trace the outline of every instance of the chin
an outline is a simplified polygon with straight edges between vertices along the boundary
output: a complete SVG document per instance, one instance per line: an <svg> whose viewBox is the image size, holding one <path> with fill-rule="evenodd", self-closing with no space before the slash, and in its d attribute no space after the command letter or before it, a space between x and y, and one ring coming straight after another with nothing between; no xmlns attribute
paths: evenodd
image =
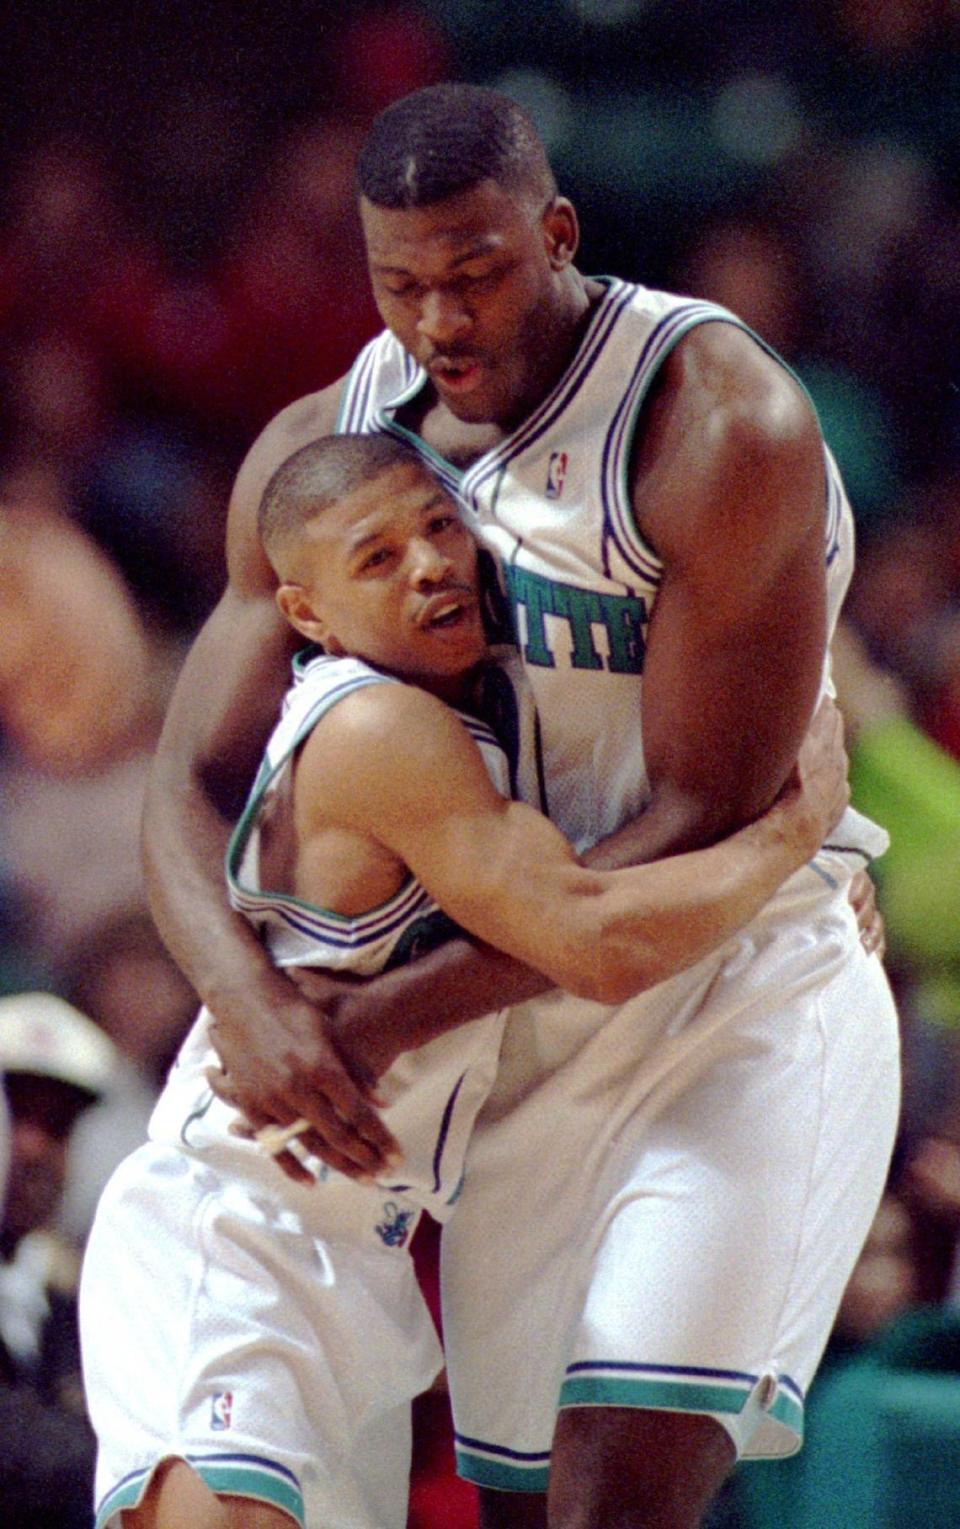
<svg viewBox="0 0 960 1529"><path fill-rule="evenodd" d="M458 419L467 424L486 424L493 423L504 425L507 420L513 421L522 417L523 406L517 391L512 391L507 395L502 388L496 392L487 387L472 394L447 396L445 401L449 410Z"/></svg>
<svg viewBox="0 0 960 1529"><path fill-rule="evenodd" d="M473 424L487 423L497 418L497 409L481 397L464 397L444 395L447 408L454 417L464 423Z"/></svg>

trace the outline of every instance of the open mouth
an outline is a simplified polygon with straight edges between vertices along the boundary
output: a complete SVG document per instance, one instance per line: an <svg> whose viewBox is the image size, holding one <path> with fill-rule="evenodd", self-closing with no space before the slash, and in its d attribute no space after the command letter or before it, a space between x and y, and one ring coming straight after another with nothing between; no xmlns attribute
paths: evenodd
<svg viewBox="0 0 960 1529"><path fill-rule="evenodd" d="M430 367L431 376L437 385L447 390L458 392L467 390L477 382L481 374L481 364L476 358L445 358L432 363Z"/></svg>
<svg viewBox="0 0 960 1529"><path fill-rule="evenodd" d="M474 604L473 597L465 594L444 594L432 598L423 609L416 624L423 630L443 630L457 626L464 620L472 609Z"/></svg>

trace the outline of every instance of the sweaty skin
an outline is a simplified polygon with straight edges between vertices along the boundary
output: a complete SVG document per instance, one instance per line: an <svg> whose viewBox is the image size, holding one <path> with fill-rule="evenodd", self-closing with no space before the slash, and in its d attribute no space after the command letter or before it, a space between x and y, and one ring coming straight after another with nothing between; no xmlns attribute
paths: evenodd
<svg viewBox="0 0 960 1529"><path fill-rule="evenodd" d="M649 629L644 684L644 742L652 793L645 812L585 857L592 866L612 868L707 844L749 820L773 800L787 776L812 711L823 655L825 625L822 550L823 462L817 425L802 392L752 340L729 325L695 328L672 353L639 423L633 467L633 500L639 528L665 561L665 575ZM361 990L310 974L296 987L270 966L249 929L225 907L220 866L230 826L255 767L285 683L292 639L273 602L275 580L257 540L255 513L273 469L298 447L335 428L339 384L288 408L262 432L237 476L228 521L228 588L190 654L170 708L148 797L144 851L152 906L163 935L218 1020L216 1040L225 1068L214 1083L256 1126L304 1115L315 1124L311 1148L345 1171L374 1171L392 1145L370 1101L369 1085L400 1049L423 1040L422 1016L439 1029L546 990L546 979L507 956L459 940ZM554 383L575 350L597 292L572 264L578 233L572 207L560 197L538 212L484 183L438 207L397 212L363 206L375 291L384 319L433 379L403 423L461 465L488 449Z"/></svg>

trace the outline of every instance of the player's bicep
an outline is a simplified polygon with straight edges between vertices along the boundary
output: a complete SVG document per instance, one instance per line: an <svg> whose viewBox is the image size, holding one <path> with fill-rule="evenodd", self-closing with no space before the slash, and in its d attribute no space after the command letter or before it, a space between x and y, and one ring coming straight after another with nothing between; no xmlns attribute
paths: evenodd
<svg viewBox="0 0 960 1529"><path fill-rule="evenodd" d="M567 842L547 820L526 806L506 800L494 786L477 745L453 713L437 701L407 687L375 687L340 704L315 730L298 764L297 792L313 791L323 819L373 837L400 858L450 916L478 937L530 959L534 944L507 933L535 903L538 921L548 900L559 896L565 874L580 869Z"/></svg>
<svg viewBox="0 0 960 1529"><path fill-rule="evenodd" d="M771 800L788 771L811 712L821 673L826 627L824 544L825 489L822 445L812 412L792 382L763 374L756 385L706 411L710 429L683 415L658 420L663 458L639 473L646 533L662 555L665 570L650 624L644 675L644 745L651 786L689 794L707 804L706 833L716 833L755 814Z"/></svg>

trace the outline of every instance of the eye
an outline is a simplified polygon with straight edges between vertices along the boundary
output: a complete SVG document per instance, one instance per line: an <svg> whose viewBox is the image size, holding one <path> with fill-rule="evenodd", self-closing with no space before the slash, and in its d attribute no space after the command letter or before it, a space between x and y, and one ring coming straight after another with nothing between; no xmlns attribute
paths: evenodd
<svg viewBox="0 0 960 1529"><path fill-rule="evenodd" d="M401 278L380 278L380 285L390 296L407 301L415 301L421 297L423 290L419 283Z"/></svg>
<svg viewBox="0 0 960 1529"><path fill-rule="evenodd" d="M373 550L364 557L358 565L358 572L362 574L369 571L374 571L386 564L392 555L392 550L384 546Z"/></svg>
<svg viewBox="0 0 960 1529"><path fill-rule="evenodd" d="M471 286L475 286L483 282L491 280L496 274L495 270L489 269L484 270L462 271L459 277L460 281Z"/></svg>
<svg viewBox="0 0 960 1529"><path fill-rule="evenodd" d="M465 529L459 516L454 512L440 512L430 518L428 525L428 532L431 536L440 537L450 533L455 535Z"/></svg>
<svg viewBox="0 0 960 1529"><path fill-rule="evenodd" d="M496 284L509 271L509 263L500 260L496 264L461 268L457 275L457 283L474 290L485 285L491 286Z"/></svg>

